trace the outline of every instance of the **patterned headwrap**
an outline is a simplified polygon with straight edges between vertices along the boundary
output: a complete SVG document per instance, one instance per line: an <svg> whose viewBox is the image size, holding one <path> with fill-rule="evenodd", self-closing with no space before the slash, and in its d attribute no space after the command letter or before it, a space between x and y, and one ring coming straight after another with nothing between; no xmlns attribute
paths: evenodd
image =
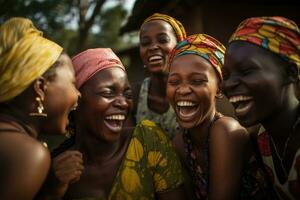
<svg viewBox="0 0 300 200"><path fill-rule="evenodd" d="M204 34L197 34L189 36L186 39L176 45L176 46L172 51L169 60L168 64L168 68L170 68L170 66L174 59L180 56L188 54L192 54L197 55L203 58L209 62L214 68L215 69L220 80L223 80L221 69L224 63L224 59L225 47L219 41L212 37L208 35Z"/></svg>
<svg viewBox="0 0 300 200"><path fill-rule="evenodd" d="M295 63L300 69L300 33L299 29L296 24L292 21L283 17L256 17L254 18L249 18L240 23L237 29L231 37L229 42L240 40L242 41L246 41L264 48L274 53L280 55L284 59L290 62Z"/></svg>
<svg viewBox="0 0 300 200"><path fill-rule="evenodd" d="M146 23L153 20L162 20L170 24L172 27L176 35L178 42L182 41L185 37L186 39L186 32L183 26L179 21L172 17L164 14L156 13L145 19L141 27Z"/></svg>
<svg viewBox="0 0 300 200"><path fill-rule="evenodd" d="M125 71L125 69L121 61L120 60L110 48L97 48L95 49L89 49L82 52L72 58L73 65L75 70L76 82L76 86L78 90L86 81L87 81L92 77L98 72L104 69L112 67L118 67Z"/></svg>
<svg viewBox="0 0 300 200"><path fill-rule="evenodd" d="M21 18L12 18L5 22L0 28L0 102L9 101L21 93L37 78L49 69L59 57L63 49L55 43L43 37L41 32L35 28L33 24L29 19Z"/></svg>

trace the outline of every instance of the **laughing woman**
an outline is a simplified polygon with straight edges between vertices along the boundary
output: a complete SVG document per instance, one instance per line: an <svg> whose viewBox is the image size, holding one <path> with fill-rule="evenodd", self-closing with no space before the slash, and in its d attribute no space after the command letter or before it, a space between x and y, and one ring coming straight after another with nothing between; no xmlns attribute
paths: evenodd
<svg viewBox="0 0 300 200"><path fill-rule="evenodd" d="M75 82L74 71L71 60L66 54L62 53L62 48L54 42L48 40L42 36L42 32L38 31L29 19L21 18L12 18L3 24L0 29L0 178L0 198L6 200L30 200L35 197L46 177L50 166L50 154L47 148L40 142L36 139L39 133L50 134L61 134L66 133L69 112L76 106L79 92L76 89L74 83Z"/></svg>
<svg viewBox="0 0 300 200"><path fill-rule="evenodd" d="M167 63L169 54L176 44L181 41L187 36L184 28L180 22L170 16L158 13L155 13L146 19L141 26L140 31L140 56L144 65L150 74L151 75L143 80L142 84L134 85L133 90L134 104L133 109L134 117L134 121L138 123L146 119L159 123L163 130L172 138L179 132L179 126L176 121L176 117L173 110L168 101L166 94L166 74L164 73L164 69Z"/></svg>
<svg viewBox="0 0 300 200"><path fill-rule="evenodd" d="M232 118L223 116L216 111L215 103L216 98L220 97L220 91L219 87L222 80L221 67L222 68L225 49L223 45L215 39L210 36L203 34L188 36L184 41L178 43L172 52L170 58L168 71L167 92L168 98L176 113L178 122L184 131L173 139L174 144L180 156L187 173L186 184L186 189L191 196L190 199L216 199L220 200L237 199L250 199L261 198L261 193L257 190L260 183L256 181L255 175L255 164L247 164L251 156L250 141L248 133L237 121ZM248 167L246 175L246 166Z"/></svg>
<svg viewBox="0 0 300 200"><path fill-rule="evenodd" d="M74 113L74 124L75 136L69 140L56 151L53 165L56 177L59 182L56 186L58 192L56 198L60 199L61 195L65 199L97 199L101 198L110 199L183 199L183 190L181 186L183 182L180 163L170 142L164 132L151 121L143 121L133 130L125 132L122 128L132 105L132 94L125 69L118 57L109 49L98 48L84 51L72 59L76 73L76 85L82 93L78 108Z"/></svg>
<svg viewBox="0 0 300 200"><path fill-rule="evenodd" d="M258 17L247 19L241 23L231 38L228 49L226 51L225 62L223 70L224 74L223 88L226 95L232 103L235 108L236 115L240 123L245 126L251 126L260 123L263 127L259 132L256 139L259 152L264 164L265 171L267 171L271 181L281 199L300 199L300 159L296 157L300 157L300 121L299 102L295 93L299 82L300 54L300 30L294 22L288 19L281 17Z"/></svg>

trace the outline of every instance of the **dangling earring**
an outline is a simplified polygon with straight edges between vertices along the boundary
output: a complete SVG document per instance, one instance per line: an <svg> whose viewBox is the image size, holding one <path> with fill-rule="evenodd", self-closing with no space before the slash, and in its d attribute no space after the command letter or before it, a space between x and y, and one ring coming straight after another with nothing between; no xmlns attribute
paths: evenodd
<svg viewBox="0 0 300 200"><path fill-rule="evenodd" d="M218 91L216 95L216 98L219 99L223 98L224 96L222 92L220 91Z"/></svg>
<svg viewBox="0 0 300 200"><path fill-rule="evenodd" d="M47 114L42 112L44 111L44 107L42 103L42 99L40 97L36 97L35 100L36 100L38 105L37 108L37 112L29 113L30 116L36 116L47 117Z"/></svg>
<svg viewBox="0 0 300 200"><path fill-rule="evenodd" d="M143 68L147 68L147 66L145 65L143 65Z"/></svg>

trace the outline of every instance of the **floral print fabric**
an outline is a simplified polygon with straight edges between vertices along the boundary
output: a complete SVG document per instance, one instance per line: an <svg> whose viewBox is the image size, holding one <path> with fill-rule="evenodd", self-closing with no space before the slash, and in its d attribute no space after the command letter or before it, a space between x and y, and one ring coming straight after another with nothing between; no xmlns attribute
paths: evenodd
<svg viewBox="0 0 300 200"><path fill-rule="evenodd" d="M155 193L163 193L178 188L183 183L183 179L180 162L170 141L163 131L154 122L147 120L143 120L136 128L131 139L124 159L115 178L109 197L110 200L118 199L119 200L133 200L137 199L142 200L147 200L155 199Z"/></svg>

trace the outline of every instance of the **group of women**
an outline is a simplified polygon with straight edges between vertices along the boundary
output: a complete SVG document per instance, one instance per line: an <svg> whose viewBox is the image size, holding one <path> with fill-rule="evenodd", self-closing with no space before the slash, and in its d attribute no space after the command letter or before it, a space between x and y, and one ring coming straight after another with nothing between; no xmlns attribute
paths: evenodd
<svg viewBox="0 0 300 200"><path fill-rule="evenodd" d="M140 56L151 75L140 84L131 88L124 65L110 48L87 49L70 59L60 46L42 36L41 32L35 28L30 20L22 18L11 18L0 27L0 121L1 198L8 199L162 199L300 199L300 150L299 103L297 93L300 63L300 31L294 21L281 17L259 17L247 19L241 23L230 38L227 48L213 37L205 34L187 35L181 23L168 15L155 13L144 21L140 29ZM72 136L50 154L46 147L35 138L40 132L51 134L68 133ZM218 112L215 105L216 99L221 98L224 93L234 107L236 118L225 116ZM258 124L261 129L256 133L248 133L247 128Z"/></svg>

